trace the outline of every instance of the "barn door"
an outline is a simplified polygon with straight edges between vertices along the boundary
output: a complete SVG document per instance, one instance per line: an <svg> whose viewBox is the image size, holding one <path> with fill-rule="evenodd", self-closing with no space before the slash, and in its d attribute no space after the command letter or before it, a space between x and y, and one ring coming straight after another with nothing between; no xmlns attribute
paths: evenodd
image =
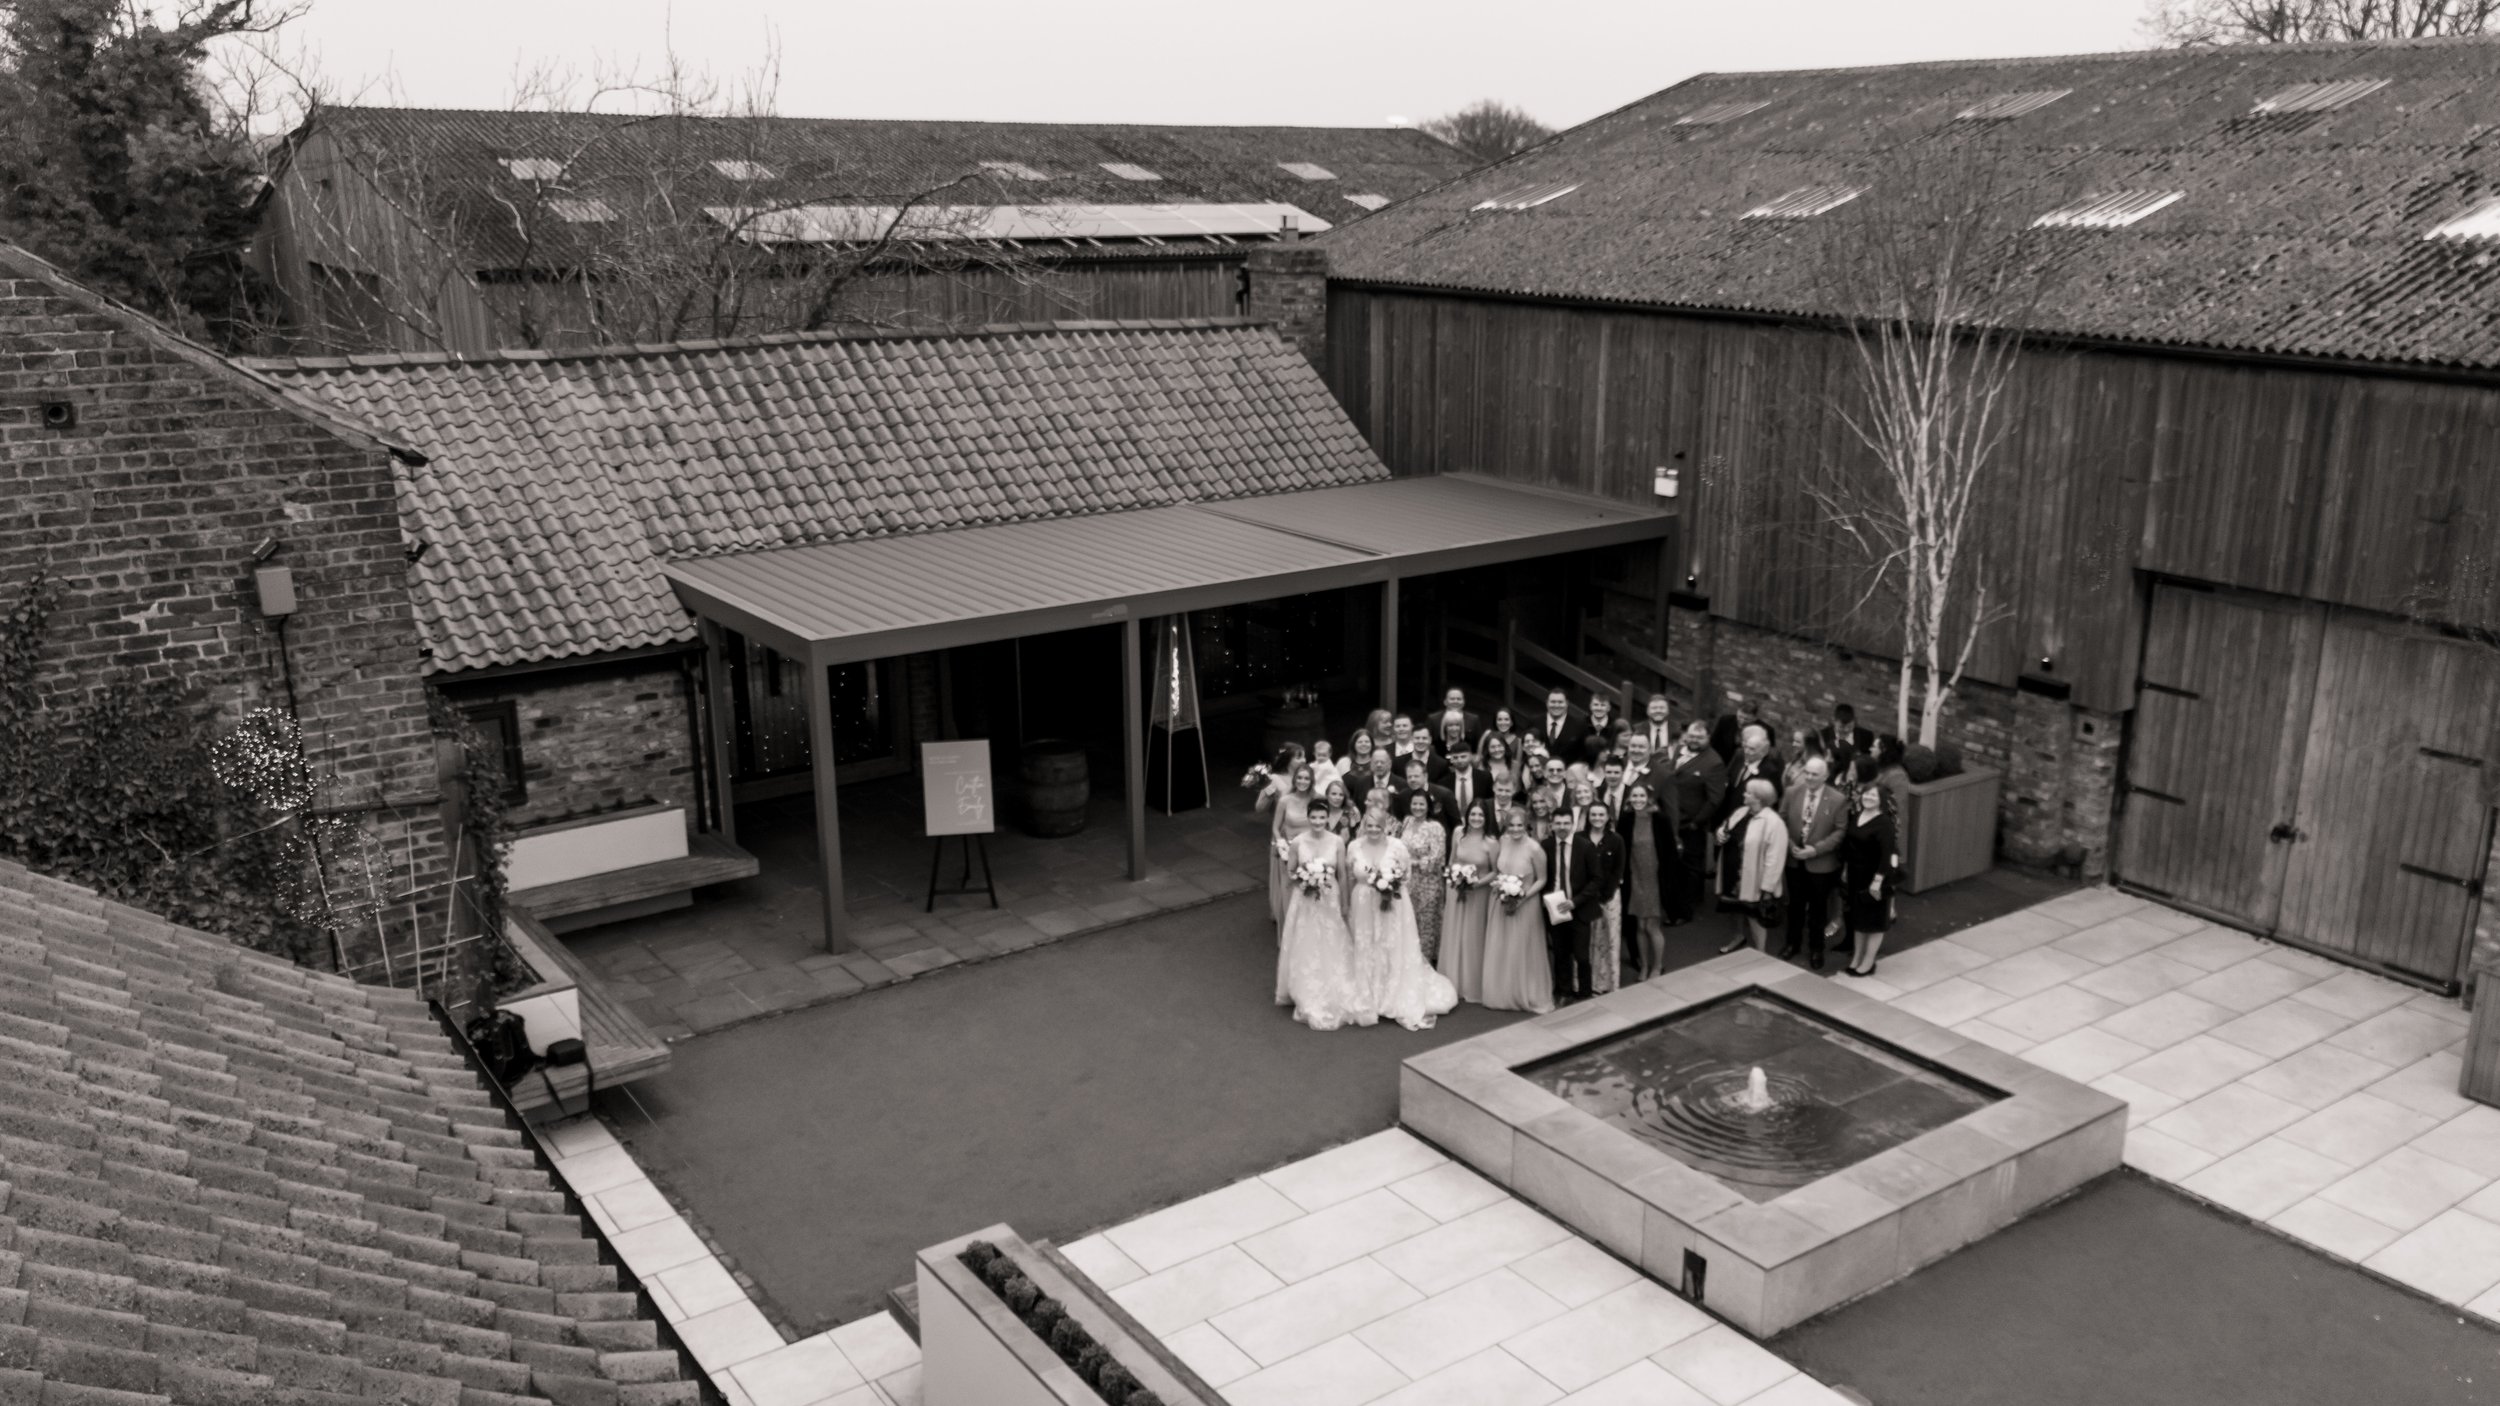
<svg viewBox="0 0 2500 1406"><path fill-rule="evenodd" d="M2273 836L2293 816L2323 620L2317 608L2277 604L2165 584L2156 586L2149 618L2138 700L2130 737L2117 872L2125 886L2262 931L2274 926L2289 848Z"/></svg>
<svg viewBox="0 0 2500 1406"><path fill-rule="evenodd" d="M2500 714L2500 659L2465 644L2340 616L2327 622L2303 768L2278 936L2437 986L2456 980L2489 853L2490 813L2500 761L2493 748L2494 717Z"/></svg>

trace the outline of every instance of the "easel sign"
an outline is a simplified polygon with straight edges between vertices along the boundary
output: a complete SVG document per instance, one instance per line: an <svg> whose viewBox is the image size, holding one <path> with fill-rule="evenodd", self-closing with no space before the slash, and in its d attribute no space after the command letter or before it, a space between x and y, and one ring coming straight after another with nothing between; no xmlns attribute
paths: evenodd
<svg viewBox="0 0 2500 1406"><path fill-rule="evenodd" d="M987 738L921 743L925 831L933 840L932 868L924 911L933 911L935 898L942 893L987 893L992 909L998 906L983 836L995 830L996 803ZM954 838L963 848L962 872L956 887L940 890L937 882L947 839ZM978 887L969 884L974 851L979 851L983 881Z"/></svg>

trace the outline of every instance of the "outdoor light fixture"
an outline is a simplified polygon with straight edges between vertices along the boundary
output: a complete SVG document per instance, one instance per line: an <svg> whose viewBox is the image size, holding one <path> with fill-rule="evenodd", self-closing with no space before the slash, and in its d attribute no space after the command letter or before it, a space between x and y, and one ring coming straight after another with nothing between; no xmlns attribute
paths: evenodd
<svg viewBox="0 0 2500 1406"><path fill-rule="evenodd" d="M256 564L265 562L279 550L282 544L279 538L273 537L264 538L253 550L250 559Z"/></svg>
<svg viewBox="0 0 2500 1406"><path fill-rule="evenodd" d="M2039 659L2039 667L2044 672L2053 672L2053 660L2051 656L2044 653Z"/></svg>
<svg viewBox="0 0 2500 1406"><path fill-rule="evenodd" d="M1657 497L1671 500L1677 498L1679 491L1679 470L1668 466L1660 466L1654 472L1654 490Z"/></svg>

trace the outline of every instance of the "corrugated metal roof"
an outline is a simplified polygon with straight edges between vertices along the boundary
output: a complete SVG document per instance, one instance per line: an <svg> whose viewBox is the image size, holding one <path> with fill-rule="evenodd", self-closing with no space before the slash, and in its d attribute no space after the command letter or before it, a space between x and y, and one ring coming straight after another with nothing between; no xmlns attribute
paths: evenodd
<svg viewBox="0 0 2500 1406"><path fill-rule="evenodd" d="M1467 476L1403 479L1229 501L1156 508L673 561L661 569L685 606L792 652L811 649L826 662L877 657L1300 593L1330 587L1581 549L1662 535L1671 519L1667 514Z"/></svg>
<svg viewBox="0 0 2500 1406"><path fill-rule="evenodd" d="M2500 41L2471 40L2333 45L2259 45L1697 77L1322 236L1335 279L1652 307L1830 317L1864 312L1830 274L1831 231L1843 222L1915 217L1919 190L1886 179L1942 150L1996 153L2004 219L2024 222L2098 191L2185 191L2179 205L2129 227L2090 231L2087 250L2052 249L2057 270L2030 305L2026 330L2098 340L2459 367L2500 368L2494 269L2422 234L2500 192ZM1816 225L1730 218L1784 192L1821 183L1870 186L1866 195ZM2336 108L2281 116L2251 111L2260 100L2294 87L2384 81L2388 85ZM1587 182L1580 195L1497 217L1470 214L1484 199L1540 182ZM1958 122L1957 115L2000 95L2055 90L2071 95L2012 121ZM1712 126L1684 119L1742 105L1748 111Z"/></svg>
<svg viewBox="0 0 2500 1406"><path fill-rule="evenodd" d="M1996 95L1969 106L1956 114L1957 120L1996 121L2010 120L2041 109L2069 95L2072 90L2059 88L2026 91Z"/></svg>
<svg viewBox="0 0 2500 1406"><path fill-rule="evenodd" d="M759 243L864 243L883 238L902 220L897 238L912 241L988 240L1027 241L1272 236L1286 225L1311 234L1332 228L1331 223L1294 204L1272 203L1208 204L917 206L905 213L900 207L814 205L758 207L706 207L709 217Z"/></svg>
<svg viewBox="0 0 2500 1406"><path fill-rule="evenodd" d="M2122 228L2136 223L2182 199L2183 191L2139 191L2101 192L2040 215L2033 222L2037 227L2104 229Z"/></svg>
<svg viewBox="0 0 2500 1406"><path fill-rule="evenodd" d="M1803 219L1820 215L1847 203L1864 193L1863 187L1841 185L1814 185L1796 189L1744 212L1743 219Z"/></svg>

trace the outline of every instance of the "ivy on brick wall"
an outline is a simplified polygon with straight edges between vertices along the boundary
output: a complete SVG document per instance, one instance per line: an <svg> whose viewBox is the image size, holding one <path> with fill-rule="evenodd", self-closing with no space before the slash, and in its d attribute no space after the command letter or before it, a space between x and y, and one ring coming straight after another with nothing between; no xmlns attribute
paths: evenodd
<svg viewBox="0 0 2500 1406"><path fill-rule="evenodd" d="M491 981L499 991L509 988L522 973L508 946L501 940L506 862L513 834L505 777L493 751L475 724L439 690L429 685L426 690L430 724L435 736L456 741L462 751L460 824L468 845L459 860L459 873L476 875L467 888L483 931L497 935L494 940L477 945L482 958L473 976Z"/></svg>
<svg viewBox="0 0 2500 1406"><path fill-rule="evenodd" d="M47 695L40 671L46 624L62 593L59 579L38 575L0 615L0 855L184 924L229 936L253 948L297 960L314 959L324 948L316 932L289 918L272 899L283 863L281 839L220 783L211 765L211 715L202 700L174 682L142 682L134 674L94 681L86 691Z"/></svg>

